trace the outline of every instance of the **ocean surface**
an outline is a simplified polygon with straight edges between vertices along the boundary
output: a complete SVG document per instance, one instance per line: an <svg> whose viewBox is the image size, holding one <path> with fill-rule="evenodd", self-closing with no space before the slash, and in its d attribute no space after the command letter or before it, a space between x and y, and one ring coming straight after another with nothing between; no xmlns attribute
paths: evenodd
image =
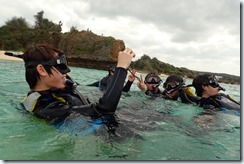
<svg viewBox="0 0 244 164"><path fill-rule="evenodd" d="M233 161L240 160L241 156L240 120L240 116L233 112L220 111L213 115L202 115L203 109L193 105L184 104L178 101L165 100L161 98L152 99L148 97L137 88L135 81L128 93L123 93L118 106L115 120L118 126L109 128L100 124L100 120L93 121L86 117L78 115L75 115L66 120L64 124L59 127L52 126L24 111L20 103L26 95L29 89L25 80L24 63L17 61L0 60L0 136L1 140L0 145L0 160L85 160L130 161L139 160L156 161L160 160L167 161L210 161L218 161L222 160ZM78 89L84 96L89 97L90 101L95 102L99 100L103 93L98 88L92 87L88 87L85 85L96 81L107 75L107 71L72 67L69 75L79 83ZM235 100L240 101L240 85L220 84L226 89L225 93L231 95ZM186 79L187 84L191 83L191 79ZM162 77L163 82L167 77Z"/></svg>

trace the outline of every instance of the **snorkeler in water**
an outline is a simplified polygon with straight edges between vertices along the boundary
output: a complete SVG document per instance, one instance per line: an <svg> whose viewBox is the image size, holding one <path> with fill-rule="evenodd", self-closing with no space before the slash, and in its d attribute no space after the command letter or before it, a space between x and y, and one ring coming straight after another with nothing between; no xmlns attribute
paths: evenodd
<svg viewBox="0 0 244 164"><path fill-rule="evenodd" d="M190 87L188 87L186 86L184 81L182 77L178 75L169 75L163 85L164 90L163 93L163 98L173 100L178 100L179 97L183 103L190 103L194 104L198 102L199 98L191 91Z"/></svg>
<svg viewBox="0 0 244 164"><path fill-rule="evenodd" d="M107 75L104 77L99 81L97 81L91 84L86 85L89 86L94 86L99 88L100 90L105 91L106 91L109 85L111 84L112 80L115 70L116 66L111 66L108 71L108 75ZM128 92L130 90L131 86L133 83L136 77L136 71L135 69L129 70L131 69L127 69L131 72L130 73L128 76L128 79L124 87L123 86L123 91L126 92Z"/></svg>
<svg viewBox="0 0 244 164"><path fill-rule="evenodd" d="M118 104L126 77L128 68L135 53L131 49L127 48L123 51L119 52L117 66L116 66L112 80L112 85L108 86L107 90L99 100L98 102L92 103L76 90L76 82L66 73L70 72L65 56L62 52L47 44L31 45L23 54L23 59L25 64L26 76L26 80L29 85L30 90L22 103L26 110L30 112L39 118L43 119L49 123L54 124L65 120L70 115L73 113L78 113L82 115L93 117L98 117L114 115Z"/></svg>
<svg viewBox="0 0 244 164"><path fill-rule="evenodd" d="M147 74L143 82L142 76L141 75L139 82L137 84L138 88L147 95L150 96L154 97L158 97L162 96L162 92L159 88L160 85L162 81L160 77L155 73L151 73Z"/></svg>
<svg viewBox="0 0 244 164"><path fill-rule="evenodd" d="M183 103L193 103L195 104L198 100L198 99L190 89L190 88L186 86L182 77L178 75L172 75L168 76L166 80L163 84L163 86L164 90L162 92L159 87L162 81L160 77L157 74L153 73L149 73L145 78L145 80L143 81L141 76L141 80L138 83L138 87L141 91L145 92L146 95L157 97L160 97L171 100L178 100L179 97Z"/></svg>
<svg viewBox="0 0 244 164"><path fill-rule="evenodd" d="M116 66L114 65L110 67L108 71L108 74L100 80L93 83L91 84L86 85L89 86L93 86L98 87L102 90L106 90L108 85L111 81L113 75L115 71Z"/></svg>
<svg viewBox="0 0 244 164"><path fill-rule="evenodd" d="M205 108L203 109L217 110L221 110L225 109L229 110L240 111L240 103L231 98L230 96L223 93L218 92L221 91L225 91L225 89L219 85L219 84L215 76L210 74L204 74L196 76L193 80L192 85L195 88L197 96L201 97L201 98L198 102L199 106Z"/></svg>

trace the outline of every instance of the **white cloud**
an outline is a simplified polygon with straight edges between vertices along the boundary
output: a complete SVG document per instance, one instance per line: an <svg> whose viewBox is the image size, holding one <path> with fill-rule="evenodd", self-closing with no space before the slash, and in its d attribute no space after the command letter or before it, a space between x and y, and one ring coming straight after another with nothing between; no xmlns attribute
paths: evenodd
<svg viewBox="0 0 244 164"><path fill-rule="evenodd" d="M18 0L10 0L6 1L0 0L1 4L5 4L0 6L1 11L0 16L1 16L0 27L9 19L15 16L20 17L24 17L30 23L34 24L34 17L39 11L43 10L46 18L56 23L62 20L63 26L63 31L68 31L73 26L80 30L85 30L88 28L98 35L111 36L125 41L126 46L131 48L137 53L137 60L141 55L146 54L178 67L184 67L195 70L241 75L240 74L240 1L232 0L180 0L152 0L148 1L138 0L133 1L125 0L121 1L105 0L88 1L82 0L74 0L70 1L60 0L36 0L30 3Z"/></svg>

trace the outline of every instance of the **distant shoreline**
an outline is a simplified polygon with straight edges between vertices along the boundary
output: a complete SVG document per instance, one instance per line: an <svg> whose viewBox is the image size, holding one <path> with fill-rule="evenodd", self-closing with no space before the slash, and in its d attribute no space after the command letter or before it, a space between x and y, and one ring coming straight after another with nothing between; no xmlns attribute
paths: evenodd
<svg viewBox="0 0 244 164"><path fill-rule="evenodd" d="M0 61L1 59L6 60L19 61L23 62L23 60L19 58L15 57L8 56L3 53L7 52L3 50L0 50ZM149 73L147 73L139 70L135 71L138 73L136 74L140 79L140 75L145 76ZM158 76L162 77L166 77L170 75L165 74L161 74ZM233 83L232 83L224 82L222 83L233 84ZM234 84L241 85L238 83L234 83ZM191 79L193 78L188 78Z"/></svg>
<svg viewBox="0 0 244 164"><path fill-rule="evenodd" d="M11 60L20 61L24 61L22 59L18 58L5 55L3 54L7 51L1 50L0 53L0 59L7 60Z"/></svg>

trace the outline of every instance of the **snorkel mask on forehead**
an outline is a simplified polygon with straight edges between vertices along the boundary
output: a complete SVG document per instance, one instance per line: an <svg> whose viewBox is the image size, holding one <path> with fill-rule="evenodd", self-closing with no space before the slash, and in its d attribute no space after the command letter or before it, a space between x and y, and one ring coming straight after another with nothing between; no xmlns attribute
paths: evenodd
<svg viewBox="0 0 244 164"><path fill-rule="evenodd" d="M216 77L213 75L209 76L208 79L209 81L208 82L204 82L201 84L206 86L209 85L214 88L217 88L218 86L219 90L221 90L225 91L225 89L219 85L219 83L217 81Z"/></svg>
<svg viewBox="0 0 244 164"><path fill-rule="evenodd" d="M59 53L58 56L57 56L53 59L49 61L43 61L37 62L39 61L33 61L25 63L25 66L26 68L36 66L39 64L45 65L48 66L54 66L60 73L65 74L69 72L70 72L70 70L68 66L67 65L67 61L65 55L61 53Z"/></svg>

